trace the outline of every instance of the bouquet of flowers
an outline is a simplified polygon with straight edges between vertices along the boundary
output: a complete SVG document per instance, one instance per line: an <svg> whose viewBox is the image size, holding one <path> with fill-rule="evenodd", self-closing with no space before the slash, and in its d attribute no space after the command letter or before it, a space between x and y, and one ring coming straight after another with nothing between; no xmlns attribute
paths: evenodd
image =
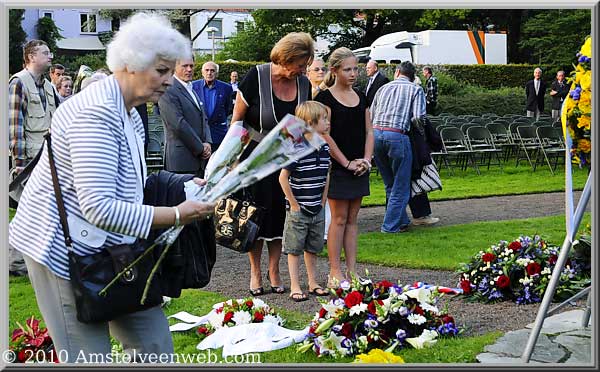
<svg viewBox="0 0 600 372"><path fill-rule="evenodd" d="M214 305L207 324L202 325L197 328L197 334L203 339L213 333L218 329L225 327L231 327L244 324L255 323L263 323L261 322L272 323L281 326L285 323L284 319L272 308L260 299L256 298L246 298L244 299L231 299Z"/></svg>
<svg viewBox="0 0 600 372"><path fill-rule="evenodd" d="M33 316L27 320L25 327L18 323L19 328L14 329L11 336L10 349L14 358L13 362L22 363L45 362L53 362L58 363L58 358L51 338L46 328L40 327L39 321Z"/></svg>
<svg viewBox="0 0 600 372"><path fill-rule="evenodd" d="M321 148L325 141L309 126L303 121L288 113L259 143L246 160L233 167L237 161L250 140L247 130L237 123L228 132L218 149L211 157L207 165L207 184L203 187L192 184L192 190L186 189L186 195L195 200L212 203L258 181L301 158ZM186 226L170 227L160 235L146 251L119 273L98 294L105 295L107 291L121 276L135 265L158 245L166 245L151 272L140 303L144 304L150 284L157 269L182 230Z"/></svg>
<svg viewBox="0 0 600 372"><path fill-rule="evenodd" d="M592 48L592 42L591 37L587 37L584 44L581 49L577 54L578 60L578 64L569 81L571 84L571 89L569 94L563 103L561 118L563 126L563 130L567 129L573 141L571 150L573 161L580 164L580 166L589 164L591 148L591 94L592 72L591 68Z"/></svg>
<svg viewBox="0 0 600 372"><path fill-rule="evenodd" d="M299 351L304 352L311 349L319 356L328 355L335 358L365 353L375 349L381 349L390 353L397 349L409 346L420 348L433 345L439 337L457 336L460 332L453 318L444 311L438 309L435 304L442 294L424 287L410 290L408 286L403 287L385 280L375 283L367 278L358 278L353 276L351 281L343 281L335 291L335 295L327 302L322 301L322 307L311 322L308 337L299 347Z"/></svg>
<svg viewBox="0 0 600 372"><path fill-rule="evenodd" d="M526 304L540 302L549 281L558 258L560 248L549 244L536 235L533 239L527 236L521 236L512 242L502 241L474 255L469 263L462 263L459 271L461 279L459 284L463 291L463 295L473 300L491 303L510 299L518 304ZM566 299L590 284L589 276L590 272L585 270L582 264L571 254L561 274L559 283L556 289L555 299Z"/></svg>

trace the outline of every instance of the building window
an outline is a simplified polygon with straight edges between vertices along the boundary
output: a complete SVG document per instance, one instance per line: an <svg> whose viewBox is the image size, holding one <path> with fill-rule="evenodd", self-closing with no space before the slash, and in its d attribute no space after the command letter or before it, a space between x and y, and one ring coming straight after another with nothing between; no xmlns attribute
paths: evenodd
<svg viewBox="0 0 600 372"><path fill-rule="evenodd" d="M210 27L215 27L219 30L214 33L215 38L216 37L222 37L223 33L222 32L222 19L212 19L214 20L210 21L207 28ZM209 37L212 37L212 33L210 33Z"/></svg>
<svg viewBox="0 0 600 372"><path fill-rule="evenodd" d="M244 22L240 21L236 21L236 31L238 32L242 32L244 29Z"/></svg>
<svg viewBox="0 0 600 372"><path fill-rule="evenodd" d="M52 16L52 12L44 12L43 15L43 17L52 19L53 18Z"/></svg>
<svg viewBox="0 0 600 372"><path fill-rule="evenodd" d="M81 33L95 33L96 31L96 15L94 14L93 14L84 13L80 14L80 25Z"/></svg>

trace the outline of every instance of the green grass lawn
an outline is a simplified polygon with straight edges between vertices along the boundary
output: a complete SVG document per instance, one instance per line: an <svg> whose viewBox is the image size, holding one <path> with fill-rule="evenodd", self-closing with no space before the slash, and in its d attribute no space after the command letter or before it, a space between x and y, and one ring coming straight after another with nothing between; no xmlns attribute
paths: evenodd
<svg viewBox="0 0 600 372"><path fill-rule="evenodd" d="M405 359L406 363L475 363L477 354L481 353L486 345L493 343L501 335L500 331L481 336L450 339L441 339L433 348L420 350L408 349L396 353ZM23 324L28 317L34 315L37 319L41 319L41 315L38 309L33 290L26 277L9 277L9 331L17 327L16 322ZM336 360L329 357L318 358L313 352L300 353L296 352L296 345L287 348L263 353L256 353L236 360L240 362L251 363L259 362L268 364L287 363L345 363L352 362L353 358L345 358ZM213 304L227 299L215 293L199 290L184 290L180 298L173 299L165 309L167 316L181 311L185 311L195 315L202 315L208 313L211 309ZM180 359L193 357L197 360L212 360L210 355L217 357L216 362L223 363L221 350L200 351L195 348L200 341L194 329L183 332L173 332L174 349L176 353L186 355ZM285 327L291 329L302 329L308 325L313 314L283 310L278 310L286 322ZM170 324L178 322L171 319Z"/></svg>
<svg viewBox="0 0 600 372"><path fill-rule="evenodd" d="M428 194L430 200L445 200L483 197L565 191L565 181L564 170L559 170L552 176L547 168L539 168L533 173L530 167L522 164L518 167L510 166L504 166L503 172L496 167L492 167L488 170L481 166L481 175L477 175L473 168L462 171L455 169L455 175L450 175L446 168L442 168L440 176L442 181L443 190ZM363 199L363 206L370 206L385 205L385 189L381 176L375 173L371 173L370 180L370 191L371 195ZM574 167L573 178L573 187L577 190L582 190L587 179L587 170Z"/></svg>
<svg viewBox="0 0 600 372"><path fill-rule="evenodd" d="M565 216L545 217L504 221L482 222L461 225L441 226L434 229L427 227L417 227L401 234L386 234L377 232L360 234L358 240L358 261L365 263L383 264L391 266L420 269L455 270L459 262L467 262L471 255L501 240L512 240L521 235L533 236L537 234L551 243L556 245L561 246L565 237ZM591 220L591 214L586 212L580 226L581 231Z"/></svg>

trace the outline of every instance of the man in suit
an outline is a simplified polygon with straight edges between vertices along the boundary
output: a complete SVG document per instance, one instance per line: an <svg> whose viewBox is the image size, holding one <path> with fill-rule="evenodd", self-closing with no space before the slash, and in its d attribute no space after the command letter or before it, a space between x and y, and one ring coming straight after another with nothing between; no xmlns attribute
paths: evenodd
<svg viewBox="0 0 600 372"><path fill-rule="evenodd" d="M565 72L561 70L557 72L556 79L552 84L551 89L550 95L552 96L552 120L559 120L560 115L560 111L562 107L563 102L569 92L569 88L565 80Z"/></svg>
<svg viewBox="0 0 600 372"><path fill-rule="evenodd" d="M378 65L376 61L372 60L367 62L366 69L367 75L369 78L365 92L367 99L368 106L370 107L372 103L376 93L380 87L389 82L389 79L378 71Z"/></svg>
<svg viewBox="0 0 600 372"><path fill-rule="evenodd" d="M534 117L535 114L536 120L537 120L544 109L544 98L546 90L546 86L545 82L541 79L542 71L539 67L534 70L534 79L527 82L525 87L526 95L526 108L528 117Z"/></svg>
<svg viewBox="0 0 600 372"><path fill-rule="evenodd" d="M203 178L207 159L211 156L211 134L201 100L192 89L192 85L194 62L191 50L188 56L177 61L172 85L167 89L158 102L160 114L165 126L165 170L178 173L191 173Z"/></svg>
<svg viewBox="0 0 600 372"><path fill-rule="evenodd" d="M202 102L208 119L208 124L210 128L212 141L212 152L216 151L223 139L228 129L228 125L227 118L229 114L232 103L232 89L231 85L217 79L219 66L210 60L202 65L202 73L203 79L192 82L192 87Z"/></svg>
<svg viewBox="0 0 600 372"><path fill-rule="evenodd" d="M438 85L437 78L433 74L432 68L429 66L425 66L422 70L423 75L426 79L425 89L426 105L426 113L429 115L434 115L437 104L438 94Z"/></svg>

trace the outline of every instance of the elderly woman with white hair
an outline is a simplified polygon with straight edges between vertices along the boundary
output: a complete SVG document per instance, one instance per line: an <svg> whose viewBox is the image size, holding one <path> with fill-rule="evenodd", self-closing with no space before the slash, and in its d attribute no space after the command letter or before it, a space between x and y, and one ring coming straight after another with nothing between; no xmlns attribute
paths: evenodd
<svg viewBox="0 0 600 372"><path fill-rule="evenodd" d="M153 14L138 13L132 16L114 37L107 50L107 65L114 74L93 84L61 105L52 120L52 148L68 221L73 252L80 256L91 255L116 245L132 243L136 238L147 238L151 230L189 223L208 216L214 211L214 204L186 201L174 207L158 207L142 204L146 170L143 152L144 133L141 119L134 107L148 101L156 102L171 84L176 61L190 48L190 42L172 27L165 17ZM73 287L70 282L67 247L60 220L46 148L24 191L16 214L9 227L9 244L23 253L39 307L61 362L86 361L92 355L111 356L110 334L123 344L123 349L138 356L153 353L159 355L174 353L167 319L159 305L121 316L108 322L84 323L78 321Z"/></svg>

